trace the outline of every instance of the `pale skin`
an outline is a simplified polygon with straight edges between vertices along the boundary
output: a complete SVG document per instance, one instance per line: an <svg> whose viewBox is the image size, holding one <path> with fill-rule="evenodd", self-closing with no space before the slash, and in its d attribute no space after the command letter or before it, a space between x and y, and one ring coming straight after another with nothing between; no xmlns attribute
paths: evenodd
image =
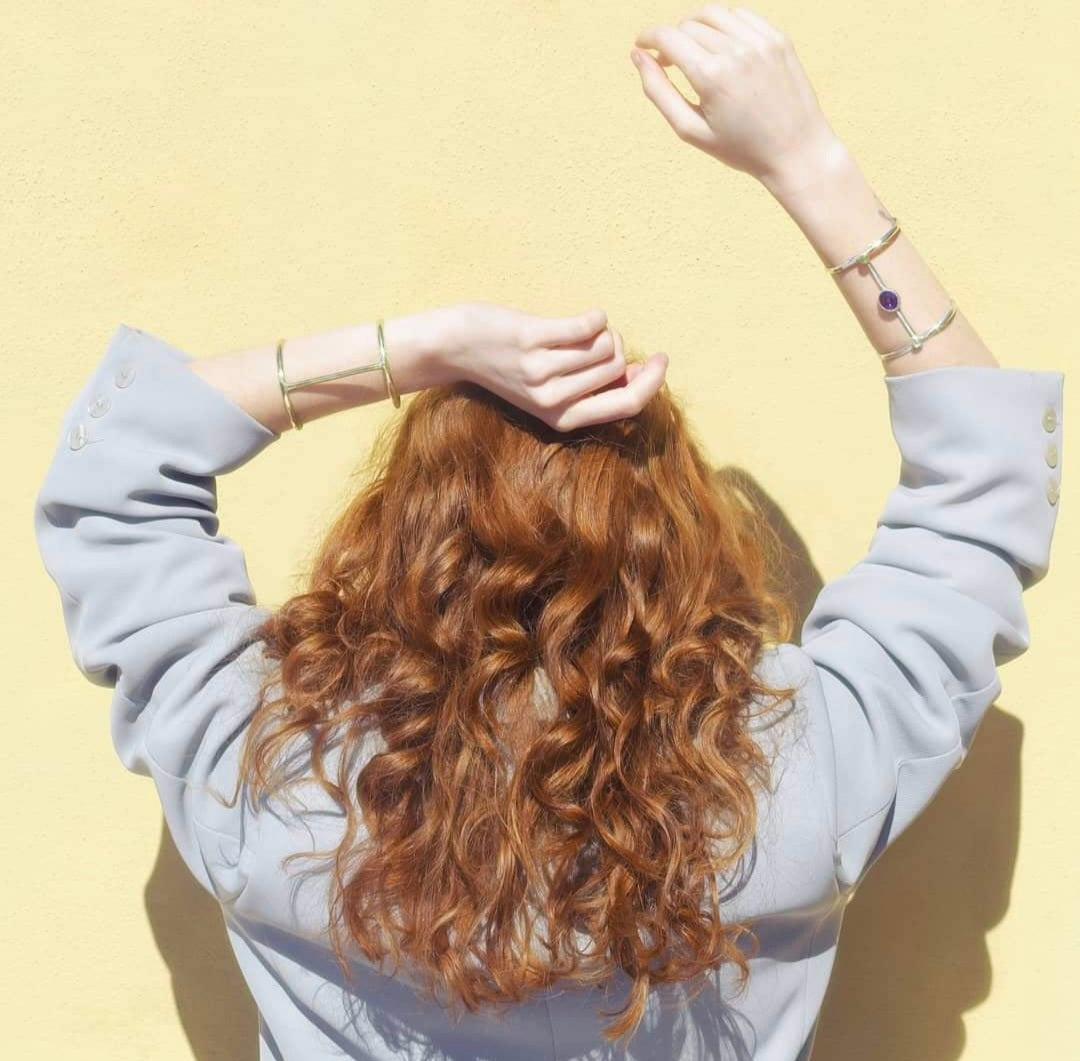
<svg viewBox="0 0 1080 1061"><path fill-rule="evenodd" d="M656 25L640 32L629 55L639 72L643 91L680 140L747 174L768 191L802 231L825 266L837 264L888 231L887 213L847 148L830 126L790 39L763 16L747 8L705 4L674 25ZM643 362L626 362L621 335L599 307L548 318L488 302L469 302L384 319L384 335L394 381L401 395L460 380L479 384L561 431L636 415L664 383L669 357L659 352ZM290 430L276 373L276 341L256 347L197 359L190 366L271 430ZM290 382L375 362L378 354L374 321L287 339L283 352L285 378ZM903 231L871 260L893 290L900 292L905 315L920 332L939 319L948 306L948 295ZM1000 367L961 310L950 324L919 350L882 363L887 376L960 365ZM877 305L878 287L864 266L856 265L832 278L877 353L902 347L910 338L899 321ZM296 417L305 425L332 413L388 398L382 373L373 371L290 391ZM689 102L669 79L664 67L677 66L700 99Z"/></svg>

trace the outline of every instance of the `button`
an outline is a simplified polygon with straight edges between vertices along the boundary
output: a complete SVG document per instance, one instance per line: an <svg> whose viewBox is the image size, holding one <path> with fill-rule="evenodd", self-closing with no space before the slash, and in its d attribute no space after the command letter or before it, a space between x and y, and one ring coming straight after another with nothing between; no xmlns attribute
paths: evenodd
<svg viewBox="0 0 1080 1061"><path fill-rule="evenodd" d="M80 450L88 441L85 427L81 422L72 428L69 434L69 445L72 450Z"/></svg>
<svg viewBox="0 0 1080 1061"><path fill-rule="evenodd" d="M1044 429L1048 432L1053 432L1057 426L1057 419L1056 412L1053 406L1047 406L1043 415L1042 422Z"/></svg>
<svg viewBox="0 0 1080 1061"><path fill-rule="evenodd" d="M1058 482L1055 478L1050 478L1047 483L1046 490L1046 495L1047 499L1051 505L1056 504L1059 498L1060 492L1060 487Z"/></svg>
<svg viewBox="0 0 1080 1061"><path fill-rule="evenodd" d="M1045 459L1048 466L1052 468L1057 466L1058 460L1058 448L1055 442L1051 441L1047 445L1045 452Z"/></svg>
<svg viewBox="0 0 1080 1061"><path fill-rule="evenodd" d="M114 378L115 385L119 388L125 388L131 384L135 377L135 368L134 364L127 362L119 368Z"/></svg>
<svg viewBox="0 0 1080 1061"><path fill-rule="evenodd" d="M98 395L94 401L88 406L88 412L91 417L101 417L107 412L111 406L111 402L109 398L104 395Z"/></svg>

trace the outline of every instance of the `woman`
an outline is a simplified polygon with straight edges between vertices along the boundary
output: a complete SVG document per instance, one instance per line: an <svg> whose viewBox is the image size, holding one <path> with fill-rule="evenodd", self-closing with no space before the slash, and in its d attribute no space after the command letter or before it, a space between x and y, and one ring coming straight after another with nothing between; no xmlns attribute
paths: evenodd
<svg viewBox="0 0 1080 1061"><path fill-rule="evenodd" d="M599 310L552 320L485 303L438 309L201 360L124 324L68 412L34 514L43 561L57 585L76 663L90 681L112 688L112 737L126 767L154 779L173 838L192 873L220 901L231 945L259 1008L260 1057L582 1058L587 1056L809 1058L846 904L871 865L920 813L967 752L982 717L1001 689L997 668L1029 647L1022 592L1047 574L1060 476L1063 372L1001 369L884 208L824 116L789 39L756 12L710 4L676 25L647 29L632 52L645 93L681 139L758 180L806 234L880 357L901 467L864 558L824 587L793 644L790 612L766 589L767 527L736 490L716 484L664 380L667 358L627 359L619 333ZM306 590L276 609L257 607L240 547L218 533L215 480L313 419L403 393L415 394L373 458L373 475L329 531ZM677 65L700 97L690 105L665 76Z"/></svg>

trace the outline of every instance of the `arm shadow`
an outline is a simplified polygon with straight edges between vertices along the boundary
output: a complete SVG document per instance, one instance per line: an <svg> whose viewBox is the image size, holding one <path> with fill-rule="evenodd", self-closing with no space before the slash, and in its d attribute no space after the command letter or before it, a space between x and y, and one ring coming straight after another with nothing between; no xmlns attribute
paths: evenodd
<svg viewBox="0 0 1080 1061"><path fill-rule="evenodd" d="M158 855L144 891L146 910L156 944L170 972L177 1013L194 1061L258 1061L259 1020L257 1008L240 971L228 939L222 912L216 899L200 887L180 857L163 818Z"/></svg>
<svg viewBox="0 0 1080 1061"><path fill-rule="evenodd" d="M843 1061L855 1057L872 1057L879 1061L954 1061L962 1056L965 1039L963 1013L987 998L993 978L984 935L1003 918L1008 906L1019 838L1021 722L995 706L985 716L963 768L952 775L926 810L878 861L847 908L837 956L814 1046L814 1061ZM170 971L178 1015L196 1061L257 1061L258 1013L231 951L218 903L198 886L180 858L163 820L158 858L145 890L146 911L159 949ZM762 509L781 542L785 557L773 575L796 606L796 637L823 583L803 541L776 503L743 471L728 467L714 473L731 480Z"/></svg>
<svg viewBox="0 0 1080 1061"><path fill-rule="evenodd" d="M954 1061L962 1056L965 1042L963 1013L988 998L992 972L985 936L1007 912L1019 842L1022 722L994 704L983 718L963 767L952 774L926 809L874 864L845 913L836 959L813 1048L814 1061L839 1061L872 1057L877 1061ZM761 509L781 542L783 555L771 576L792 601L796 615L795 641L823 583L803 541L777 504L742 470L725 467L714 474L737 484Z"/></svg>

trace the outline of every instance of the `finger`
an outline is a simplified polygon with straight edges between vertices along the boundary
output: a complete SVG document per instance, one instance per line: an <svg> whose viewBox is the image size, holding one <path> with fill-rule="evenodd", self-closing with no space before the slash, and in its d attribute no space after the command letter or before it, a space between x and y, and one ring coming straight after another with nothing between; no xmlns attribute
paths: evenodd
<svg viewBox="0 0 1080 1061"><path fill-rule="evenodd" d="M762 15L746 7L737 7L732 11L746 23L755 27L763 38L774 43L784 43L785 35Z"/></svg>
<svg viewBox="0 0 1080 1061"><path fill-rule="evenodd" d="M722 51L730 41L730 37L718 30L701 22L690 20L680 22L678 28L696 41L709 52L716 53Z"/></svg>
<svg viewBox="0 0 1080 1061"><path fill-rule="evenodd" d="M663 384L669 360L666 354L658 353L651 357L625 386L605 390L589 395L570 405L555 421L553 425L557 430L568 431L579 427L622 419L639 413Z"/></svg>
<svg viewBox="0 0 1080 1061"><path fill-rule="evenodd" d="M671 82L661 64L648 52L634 48L632 54L640 73L644 93L681 139L690 142L703 139L711 135L711 130L699 105L689 102Z"/></svg>
<svg viewBox="0 0 1080 1061"><path fill-rule="evenodd" d="M628 362L626 368L626 378L628 382L636 377L639 373L647 367L648 360L644 361L636 361ZM666 373L667 364L665 364L665 371ZM667 358L666 354L662 355Z"/></svg>
<svg viewBox="0 0 1080 1061"><path fill-rule="evenodd" d="M615 342L610 328L606 328L589 339L571 346L544 346L523 354L535 378L542 384L556 377L572 373L602 361L610 360L615 349Z"/></svg>
<svg viewBox="0 0 1080 1061"><path fill-rule="evenodd" d="M604 362L552 380L545 385L548 404L552 406L565 406L581 398L618 384L625 379L626 366L616 359L608 358Z"/></svg>
<svg viewBox="0 0 1080 1061"><path fill-rule="evenodd" d="M694 20L699 21L729 35L736 40L748 45L754 45L758 43L755 31L744 21L723 5L710 3L688 16Z"/></svg>
<svg viewBox="0 0 1080 1061"><path fill-rule="evenodd" d="M607 323L606 311L599 309L593 309L574 316L550 318L534 316L524 325L524 345L531 347L546 347L583 342L596 335Z"/></svg>
<svg viewBox="0 0 1080 1061"><path fill-rule="evenodd" d="M590 362L579 368L552 377L543 384L545 398L552 406L560 406L625 379L626 362L624 358L621 334L616 329L609 329L603 334L612 340L603 347L605 351L599 359L594 353Z"/></svg>
<svg viewBox="0 0 1080 1061"><path fill-rule="evenodd" d="M644 29L635 40L635 45L639 48L656 50L659 56L659 65L665 66L674 65L678 66L688 81L700 95L700 86L705 79L704 67L712 55L696 41L671 25L660 25Z"/></svg>
<svg viewBox="0 0 1080 1061"><path fill-rule="evenodd" d="M733 14L743 25L746 32L746 39L750 41L758 51L763 52L770 47L772 43L768 36L764 34L758 26L744 17L742 9L733 9Z"/></svg>

